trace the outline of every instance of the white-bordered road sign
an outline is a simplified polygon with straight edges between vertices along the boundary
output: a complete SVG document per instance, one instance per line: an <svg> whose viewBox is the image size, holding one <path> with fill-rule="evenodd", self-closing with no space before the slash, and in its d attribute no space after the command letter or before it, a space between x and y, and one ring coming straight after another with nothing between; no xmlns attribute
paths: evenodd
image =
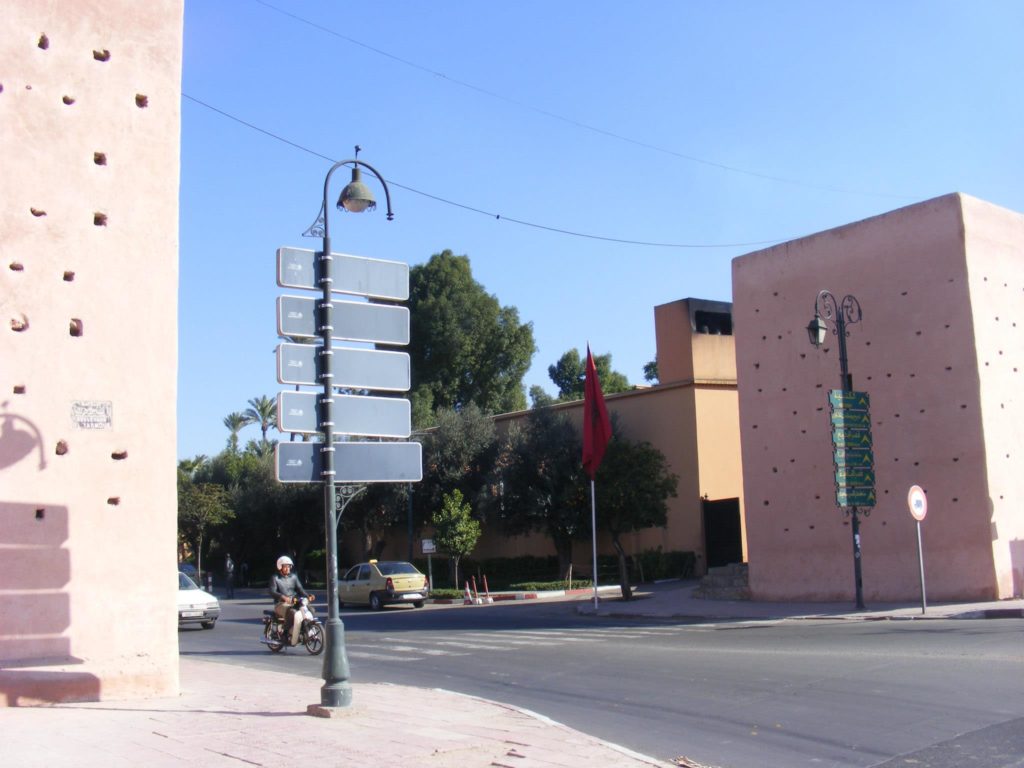
<svg viewBox="0 0 1024 768"><path fill-rule="evenodd" d="M343 442L334 444L335 483L358 483L419 482L422 478L422 460L421 445L416 442ZM309 442L284 442L277 445L275 451L275 468L277 480L283 483L309 483L322 482L322 455L323 443Z"/></svg>
<svg viewBox="0 0 1024 768"><path fill-rule="evenodd" d="M410 317L408 307L362 302L332 302L332 339L395 345L408 345L410 333ZM320 324L317 319L319 298L285 295L277 298L277 328L279 336L297 338L320 338Z"/></svg>
<svg viewBox="0 0 1024 768"><path fill-rule="evenodd" d="M409 265L401 262L367 258L332 252L332 292L358 295L390 300L403 301L409 298ZM315 290L321 290L318 252L310 250L284 247L277 250L277 282L279 286Z"/></svg>
<svg viewBox="0 0 1024 768"><path fill-rule="evenodd" d="M373 397L350 395L334 395L332 408L333 434L340 435L406 438L411 434L411 408L408 400L394 397ZM323 394L306 392L280 392L278 396L277 419L279 432L310 434L320 432L319 402Z"/></svg>
<svg viewBox="0 0 1024 768"><path fill-rule="evenodd" d="M919 522L925 519L927 512L927 498L923 489L917 485L912 485L908 492L908 505L911 515Z"/></svg>
<svg viewBox="0 0 1024 768"><path fill-rule="evenodd" d="M333 387L344 388L404 392L410 390L411 376L410 361L408 353L366 349L334 347L333 352ZM320 376L321 345L312 344L296 344L282 343L277 346L278 382L283 384L302 385L323 385Z"/></svg>

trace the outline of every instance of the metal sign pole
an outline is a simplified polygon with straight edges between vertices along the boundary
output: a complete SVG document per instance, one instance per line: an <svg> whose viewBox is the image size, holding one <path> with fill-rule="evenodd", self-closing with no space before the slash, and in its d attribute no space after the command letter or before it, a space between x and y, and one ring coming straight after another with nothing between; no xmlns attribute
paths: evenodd
<svg viewBox="0 0 1024 768"><path fill-rule="evenodd" d="M926 596L925 579L923 561L923 554L921 530L921 522L916 520L918 554L920 578L922 615L926 615Z"/></svg>

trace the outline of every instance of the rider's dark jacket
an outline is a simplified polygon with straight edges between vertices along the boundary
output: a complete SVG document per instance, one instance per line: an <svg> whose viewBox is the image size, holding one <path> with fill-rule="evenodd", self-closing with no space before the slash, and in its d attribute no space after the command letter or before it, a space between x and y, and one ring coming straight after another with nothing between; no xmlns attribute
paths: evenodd
<svg viewBox="0 0 1024 768"><path fill-rule="evenodd" d="M292 598L299 596L308 597L308 594L304 588L296 575L292 573L287 576L276 574L271 577L269 585L269 592L276 601L286 600L290 603Z"/></svg>

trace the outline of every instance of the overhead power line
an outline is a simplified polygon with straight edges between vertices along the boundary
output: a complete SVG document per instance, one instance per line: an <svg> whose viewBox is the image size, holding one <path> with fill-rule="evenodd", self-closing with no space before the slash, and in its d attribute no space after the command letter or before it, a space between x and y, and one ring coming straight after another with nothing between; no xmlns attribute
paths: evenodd
<svg viewBox="0 0 1024 768"><path fill-rule="evenodd" d="M910 196L898 194L851 189L782 177L733 166L681 152L627 136L537 107L502 94L450 76L444 73L373 46L306 18L283 9L263 0L254 0L254 2L307 26L410 68L415 69L457 86L576 127L597 134L652 151L725 171L785 184L844 194L854 194L891 199L910 200Z"/></svg>
<svg viewBox="0 0 1024 768"><path fill-rule="evenodd" d="M579 232L559 227L540 224L504 215L447 199L409 186L389 178L385 180L390 185L435 201L503 221L541 230L581 238L637 246L686 249L703 249L748 247L774 244L794 238L783 238L746 242L709 244L710 243L679 243L657 242L611 237ZM309 148L225 111L189 94L182 92L183 98L244 126L291 147L331 163L336 162L334 158Z"/></svg>

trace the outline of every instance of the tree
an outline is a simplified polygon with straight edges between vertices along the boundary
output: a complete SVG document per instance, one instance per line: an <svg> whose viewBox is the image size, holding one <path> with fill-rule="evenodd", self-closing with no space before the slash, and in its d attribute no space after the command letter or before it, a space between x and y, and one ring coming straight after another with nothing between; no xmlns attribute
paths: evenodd
<svg viewBox="0 0 1024 768"><path fill-rule="evenodd" d="M444 495L441 508L433 515L434 539L438 549L449 556L453 585L458 587L458 569L461 558L472 553L481 534L480 522L472 518L470 505L464 501L461 491L456 489Z"/></svg>
<svg viewBox="0 0 1024 768"><path fill-rule="evenodd" d="M565 414L550 408L539 408L531 411L521 429L510 431L500 460L502 489L501 518L508 533L517 534L539 531L546 533L551 539L558 557L560 574L564 574L572 563L572 543L589 530L589 508L586 478L581 464L582 444L579 433Z"/></svg>
<svg viewBox="0 0 1024 768"><path fill-rule="evenodd" d="M410 273L410 294L408 305L411 316L411 336L408 350L411 359L413 404L418 426L428 426L431 422L422 421L442 407L458 410L473 402L487 413L498 413L526 409L523 380L535 350L531 323L520 323L516 308L503 306L473 278L468 257L446 250L432 256L427 263L413 267Z"/></svg>
<svg viewBox="0 0 1024 768"><path fill-rule="evenodd" d="M643 368L645 381L652 383L659 383L659 376L657 358L645 364Z"/></svg>
<svg viewBox="0 0 1024 768"><path fill-rule="evenodd" d="M263 443L267 443L267 433L270 427L276 425L277 415L277 405L276 401L265 396L261 396L257 398L253 398L248 401L249 406L243 414L248 419L248 423L258 424L261 429Z"/></svg>
<svg viewBox="0 0 1024 768"><path fill-rule="evenodd" d="M223 418L223 424L230 430L230 435L227 444L228 450L234 453L238 453L238 434L242 428L252 423L246 414L239 412L234 412Z"/></svg>
<svg viewBox="0 0 1024 768"><path fill-rule="evenodd" d="M557 401L570 401L583 399L586 363L585 358L581 359L579 351L574 348L564 353L555 364L548 367L549 376L559 390ZM594 356L595 365L601 384L602 391L605 395L632 389L625 375L611 369L612 355L608 354Z"/></svg>
<svg viewBox="0 0 1024 768"><path fill-rule="evenodd" d="M664 526L667 520L667 498L677 496L677 477L668 470L664 454L647 442L634 443L616 435L610 442L595 478L597 498L597 519L599 527L608 532L618 556L620 581L623 598L628 600L632 598L626 555L621 539L624 534L645 528Z"/></svg>
<svg viewBox="0 0 1024 768"><path fill-rule="evenodd" d="M202 555L204 542L211 530L224 524L235 516L230 507L226 490L220 485L213 483L193 483L184 470L178 469L178 522L179 534L193 545L197 559L196 567L198 575L202 573Z"/></svg>
<svg viewBox="0 0 1024 768"><path fill-rule="evenodd" d="M422 436L425 473L423 479L414 489L414 507L420 519L426 519L442 502L443 495L457 488L468 502L478 507L483 500L498 453L499 445L494 423L476 404L471 403L461 410L441 409L436 414L437 426Z"/></svg>

